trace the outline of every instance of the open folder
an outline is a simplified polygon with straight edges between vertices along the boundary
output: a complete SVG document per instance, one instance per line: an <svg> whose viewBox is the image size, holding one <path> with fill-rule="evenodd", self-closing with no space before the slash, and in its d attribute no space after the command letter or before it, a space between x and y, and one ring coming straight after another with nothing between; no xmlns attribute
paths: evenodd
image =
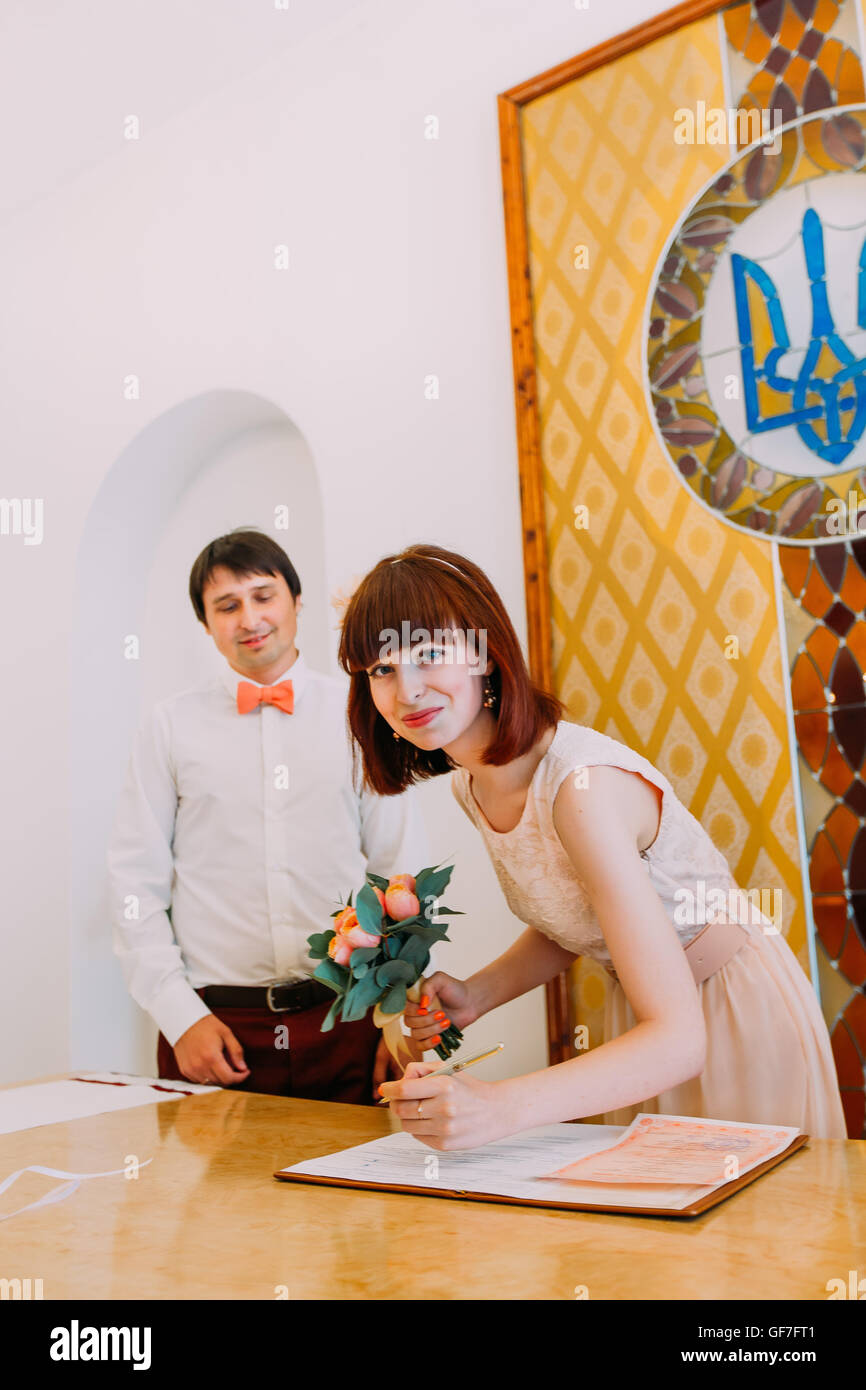
<svg viewBox="0 0 866 1390"><path fill-rule="evenodd" d="M322 1157L297 1163L274 1174L280 1180L374 1189L425 1195L570 1209L684 1217L695 1216L722 1201L802 1147L809 1137L796 1128L641 1113L628 1127L565 1123L534 1128L473 1150L435 1151L403 1131Z"/></svg>

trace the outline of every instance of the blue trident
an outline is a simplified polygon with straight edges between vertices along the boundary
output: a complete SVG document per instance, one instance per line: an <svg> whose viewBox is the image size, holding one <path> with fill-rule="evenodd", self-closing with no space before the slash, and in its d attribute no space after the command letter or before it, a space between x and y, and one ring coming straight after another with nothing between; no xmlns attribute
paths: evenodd
<svg viewBox="0 0 866 1390"><path fill-rule="evenodd" d="M827 295L823 226L817 213L811 208L804 213L801 233L812 304L812 329L808 350L796 380L777 373L778 361L791 347L778 292L769 274L755 261L735 253L731 256L743 375L747 425L752 433L762 433L795 425L802 442L825 462L840 465L854 449L866 427L866 357L856 358L835 327ZM776 345L767 353L764 363L756 363L748 296L748 280L752 281L763 297ZM762 381L790 398L792 409L767 418L761 416L757 388ZM860 253L857 286L857 323L866 330L866 239ZM832 376L815 375L816 366L825 346L835 355L840 367ZM854 410L847 431L842 426L842 412ZM826 439L808 422L824 420ZM819 395L821 403L806 404L808 395Z"/></svg>

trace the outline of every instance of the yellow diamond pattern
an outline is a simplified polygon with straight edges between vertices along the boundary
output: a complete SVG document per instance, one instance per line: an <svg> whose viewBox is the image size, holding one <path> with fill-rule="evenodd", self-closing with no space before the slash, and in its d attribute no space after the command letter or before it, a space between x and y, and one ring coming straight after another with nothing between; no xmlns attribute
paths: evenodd
<svg viewBox="0 0 866 1390"><path fill-rule="evenodd" d="M548 543L555 687L574 717L634 747L661 769L725 855L741 886L783 890L785 935L807 969L804 917L770 550L719 520L680 484L653 431L643 380L644 312L656 265L675 224L700 188L730 157L725 146L679 146L673 141L673 112L702 99L710 106L726 105L716 19L710 16L538 98L522 109L522 125ZM571 972L576 1018L589 1027L591 1046L600 1041L607 977L594 962L580 961ZM589 267L575 267L576 245L588 247ZM575 526L575 507L588 507L588 528Z"/></svg>

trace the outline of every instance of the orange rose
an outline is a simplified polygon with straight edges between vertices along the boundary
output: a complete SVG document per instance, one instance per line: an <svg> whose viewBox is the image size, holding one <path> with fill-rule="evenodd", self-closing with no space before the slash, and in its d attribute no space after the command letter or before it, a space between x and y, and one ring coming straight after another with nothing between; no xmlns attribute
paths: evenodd
<svg viewBox="0 0 866 1390"><path fill-rule="evenodd" d="M392 881L385 893L386 910L391 918L395 921L400 921L419 914L419 902L417 897L414 893L402 884L396 884Z"/></svg>
<svg viewBox="0 0 866 1390"><path fill-rule="evenodd" d="M354 907L346 907L335 920L334 928L337 933L335 940L348 943L352 950L363 947L371 947L377 945L380 940L380 936L366 932L359 924ZM349 963L342 959L339 963Z"/></svg>

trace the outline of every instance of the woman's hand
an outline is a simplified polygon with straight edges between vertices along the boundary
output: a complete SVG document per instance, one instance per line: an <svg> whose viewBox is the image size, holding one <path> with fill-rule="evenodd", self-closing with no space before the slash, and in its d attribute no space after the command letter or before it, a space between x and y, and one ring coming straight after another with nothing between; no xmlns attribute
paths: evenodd
<svg viewBox="0 0 866 1390"><path fill-rule="evenodd" d="M435 1068L423 1062L411 1062L401 1080L384 1084L380 1089L383 1096L391 1102L390 1109L399 1118L402 1129L429 1147L440 1150L471 1149L503 1137L517 1129L508 1111L502 1083L480 1081L463 1073L452 1076L428 1076Z"/></svg>
<svg viewBox="0 0 866 1390"><path fill-rule="evenodd" d="M407 1000L404 1011L404 1019L410 1031L412 1041L423 1050L432 1048L440 1033L451 1023L461 1029L476 1020L481 1015L473 1000L470 987L467 982L460 981L440 971L425 980L423 976L419 982L420 996L429 1000L425 1006Z"/></svg>

